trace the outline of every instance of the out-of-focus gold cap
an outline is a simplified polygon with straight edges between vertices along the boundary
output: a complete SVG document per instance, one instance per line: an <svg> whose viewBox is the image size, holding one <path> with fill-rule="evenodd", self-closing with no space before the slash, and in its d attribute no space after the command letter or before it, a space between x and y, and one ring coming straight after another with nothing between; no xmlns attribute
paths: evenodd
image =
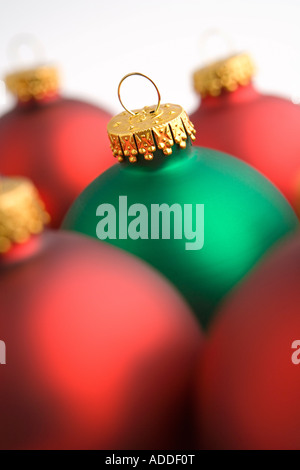
<svg viewBox="0 0 300 470"><path fill-rule="evenodd" d="M132 163L136 162L140 154L147 161L154 159L154 152L158 149L162 150L165 155L171 155L173 144L178 144L181 148L185 148L188 137L193 141L195 140L195 130L186 113L181 106L173 104L162 104L158 106L145 107L142 109L135 110L131 113L125 111L112 118L107 127L109 137L111 144L111 148L115 157L121 162L125 159Z"/></svg>
<svg viewBox="0 0 300 470"><path fill-rule="evenodd" d="M29 179L21 177L10 178L8 177L0 177L0 253L4 253L8 251L14 243L23 243L27 241L31 235L39 234L43 229L45 224L49 222L50 218L48 214L44 209L44 205L40 198L36 189Z"/></svg>
<svg viewBox="0 0 300 470"><path fill-rule="evenodd" d="M230 92L235 91L240 86L245 86L249 84L254 74L255 70L254 64L250 56L246 53L240 53L215 62L196 71L193 76L194 82L194 87L197 93L204 97L208 95L213 96L219 96L223 90Z"/></svg>
<svg viewBox="0 0 300 470"><path fill-rule="evenodd" d="M5 82L8 89L11 93L18 97L19 100L26 103L32 99L41 100L56 94L59 88L60 82L57 68L53 66L40 66L38 67L24 70L12 73L5 77Z"/></svg>

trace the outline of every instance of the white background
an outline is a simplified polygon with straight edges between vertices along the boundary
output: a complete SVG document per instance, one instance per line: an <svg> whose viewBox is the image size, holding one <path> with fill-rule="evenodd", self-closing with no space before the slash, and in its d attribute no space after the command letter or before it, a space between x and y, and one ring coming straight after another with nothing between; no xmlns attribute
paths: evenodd
<svg viewBox="0 0 300 470"><path fill-rule="evenodd" d="M7 55L9 41L18 33L32 33L41 41L46 52L46 60L59 65L62 77L62 89L65 94L96 102L114 113L121 111L116 93L119 80L128 72L139 71L149 75L159 86L163 102L180 103L189 113L198 106L198 98L193 91L191 77L192 71L206 61L213 60L229 52L245 50L251 53L257 65L256 84L261 91L278 94L300 102L300 0L102 0L0 0L0 79L8 71L18 68L23 65ZM138 77L124 83L124 101L131 108L154 104L156 97L151 85ZM228 45L222 37L212 36L203 44L203 32L216 28L230 36L234 45L233 50L228 50ZM0 95L0 115L11 106L12 100L2 91ZM21 52L29 65L31 57L28 50L22 48Z"/></svg>

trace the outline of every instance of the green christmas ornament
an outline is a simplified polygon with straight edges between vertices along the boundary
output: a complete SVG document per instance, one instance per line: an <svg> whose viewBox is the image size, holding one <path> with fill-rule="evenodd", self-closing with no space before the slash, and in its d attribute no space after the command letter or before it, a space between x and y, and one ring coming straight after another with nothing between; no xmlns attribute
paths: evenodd
<svg viewBox="0 0 300 470"><path fill-rule="evenodd" d="M205 148L192 147L195 130L181 106L170 104L161 104L130 112L126 110L112 119L108 125L108 132L113 152L120 162L106 171L90 184L77 199L67 214L63 228L77 231L105 241L121 248L143 259L163 273L181 292L190 304L203 326L208 326L216 306L232 287L243 278L272 245L283 236L297 228L298 222L294 212L279 191L265 178L251 167L231 156ZM133 293L135 282L132 278Z"/></svg>

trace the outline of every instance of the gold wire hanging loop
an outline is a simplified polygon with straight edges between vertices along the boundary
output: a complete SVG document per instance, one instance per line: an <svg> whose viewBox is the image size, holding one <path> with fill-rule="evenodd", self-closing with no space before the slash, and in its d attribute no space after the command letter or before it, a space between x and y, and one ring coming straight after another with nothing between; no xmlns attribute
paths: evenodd
<svg viewBox="0 0 300 470"><path fill-rule="evenodd" d="M8 44L7 49L7 55L9 62L13 65L17 67L26 66L30 67L30 62L34 65L38 63L39 64L44 62L45 54L43 45L39 39L34 35L30 33L21 33L14 36L13 37ZM31 53L32 58L28 62L22 55L21 48L25 46Z"/></svg>
<svg viewBox="0 0 300 470"><path fill-rule="evenodd" d="M212 28L205 31L204 32L201 36L199 42L199 51L202 57L204 56L205 52L207 52L207 48L209 40L213 37L220 38L226 46L228 50L228 55L233 55L236 49L234 43L233 37L228 34L224 31L220 29L216 28Z"/></svg>
<svg viewBox="0 0 300 470"><path fill-rule="evenodd" d="M161 96L157 86L156 85L152 79L151 79L147 76L141 73L137 72L132 72L134 73L130 73L124 76L121 80L118 87L118 97L121 104L124 109L133 116L137 114L131 111L125 107L121 99L120 92L121 86L125 79L131 76L138 75L143 77L147 79L152 83L156 90L158 97L158 103L156 109L151 113L156 113L158 110L160 106L161 100Z"/></svg>

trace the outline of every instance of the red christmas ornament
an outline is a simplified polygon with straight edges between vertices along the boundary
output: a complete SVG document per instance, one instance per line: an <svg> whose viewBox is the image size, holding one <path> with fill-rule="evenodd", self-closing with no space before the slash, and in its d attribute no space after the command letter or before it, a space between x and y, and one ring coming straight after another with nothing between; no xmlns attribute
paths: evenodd
<svg viewBox="0 0 300 470"><path fill-rule="evenodd" d="M257 91L251 82L254 70L253 64L248 54L239 54L220 61L197 71L194 75L195 90L202 96L201 106L190 117L197 130L196 139L196 145L212 148L234 155L252 165L272 181L284 194L296 210L300 211L300 136L299 132L300 118L300 107L285 99L262 94Z"/></svg>
<svg viewBox="0 0 300 470"><path fill-rule="evenodd" d="M53 227L58 227L69 206L87 184L102 172L112 165L111 153L107 140L106 126L110 118L109 114L96 106L78 100L62 98L59 94L59 82L56 68L46 66L11 74L6 79L7 87L18 99L16 107L0 118L0 172L7 175L19 174L28 177L33 180L50 213Z"/></svg>
<svg viewBox="0 0 300 470"><path fill-rule="evenodd" d="M118 249L81 236L62 232L45 232L39 235L29 235L41 231L44 216L31 185L25 180L4 180L0 197L1 234L0 239L0 338L6 345L6 365L0 365L0 449L151 449L172 448L183 443L179 439L187 433L182 420L188 406L189 386L202 336L196 321L183 301L168 283L146 265ZM22 239L27 243L15 244Z"/></svg>
<svg viewBox="0 0 300 470"><path fill-rule="evenodd" d="M198 392L199 405L200 442L205 448L224 449L300 449L300 436L299 431L300 413L299 391L300 387L300 239L299 234L287 239L277 247L221 309L212 330L202 364Z"/></svg>

